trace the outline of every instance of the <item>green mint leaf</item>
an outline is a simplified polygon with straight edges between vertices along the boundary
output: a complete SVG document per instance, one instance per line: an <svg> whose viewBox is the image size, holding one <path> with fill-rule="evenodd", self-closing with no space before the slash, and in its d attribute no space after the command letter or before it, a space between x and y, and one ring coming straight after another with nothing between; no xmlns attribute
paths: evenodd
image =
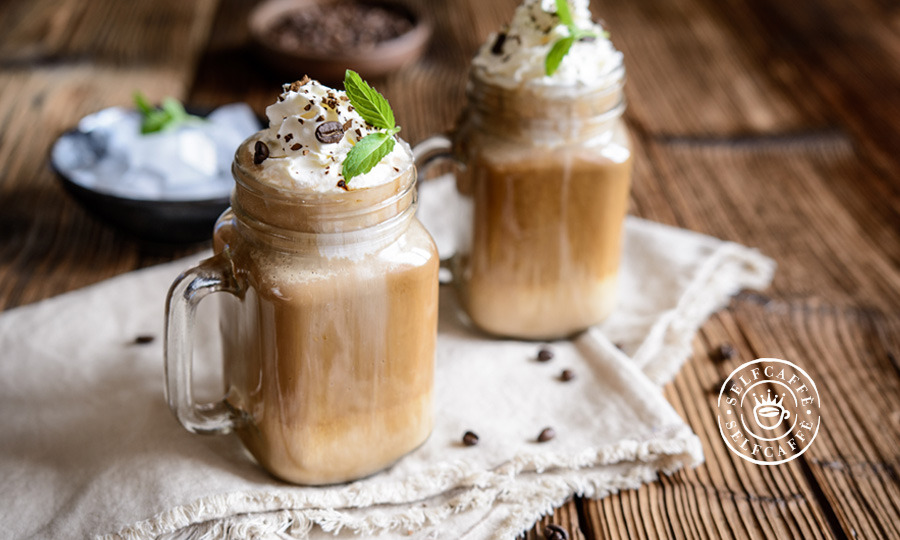
<svg viewBox="0 0 900 540"><path fill-rule="evenodd" d="M395 119L388 101L378 92L367 83L354 71L348 69L345 73L344 85L351 104L365 121L373 126L381 129L390 130L395 127Z"/></svg>
<svg viewBox="0 0 900 540"><path fill-rule="evenodd" d="M143 93L139 91L135 91L133 95L133 99L136 106L139 111L144 115L150 114L154 109L147 99Z"/></svg>
<svg viewBox="0 0 900 540"><path fill-rule="evenodd" d="M343 162L342 171L345 182L349 184L352 178L370 171L388 154L393 150L395 143L394 134L383 132L376 132L368 135L363 138L352 148Z"/></svg>
<svg viewBox="0 0 900 540"><path fill-rule="evenodd" d="M556 41L548 53L545 62L545 72L547 76L551 76L555 73L564 57L568 53L576 38L571 36Z"/></svg>
<svg viewBox="0 0 900 540"><path fill-rule="evenodd" d="M562 23L570 29L570 31L574 28L575 24L568 5L568 0L555 0L556 5L557 9L557 15Z"/></svg>
<svg viewBox="0 0 900 540"><path fill-rule="evenodd" d="M182 122L188 118L188 116L182 104L177 100L167 96L162 103L162 108L169 116L171 120L171 123L178 123Z"/></svg>
<svg viewBox="0 0 900 540"><path fill-rule="evenodd" d="M200 117L189 115L179 101L170 97L164 99L160 108L153 107L144 95L137 90L133 95L135 105L142 117L141 128L141 134L147 134L175 128L188 121L204 121Z"/></svg>
<svg viewBox="0 0 900 540"><path fill-rule="evenodd" d="M153 110L149 113L144 115L141 125L141 134L147 134L161 131L167 126L170 120L168 113L160 110Z"/></svg>

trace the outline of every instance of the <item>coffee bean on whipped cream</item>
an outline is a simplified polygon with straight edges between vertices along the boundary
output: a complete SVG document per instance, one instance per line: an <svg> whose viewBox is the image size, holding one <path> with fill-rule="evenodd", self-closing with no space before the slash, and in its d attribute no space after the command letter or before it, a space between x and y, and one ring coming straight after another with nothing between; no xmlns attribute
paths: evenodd
<svg viewBox="0 0 900 540"><path fill-rule="evenodd" d="M546 362L553 359L554 355L553 351L545 347L546 348L541 348L538 352L537 356L537 360L541 362Z"/></svg>
<svg viewBox="0 0 900 540"><path fill-rule="evenodd" d="M564 382L566 382L570 381L575 378L575 373L570 369L563 369L561 373L560 374L560 380Z"/></svg>
<svg viewBox="0 0 900 540"><path fill-rule="evenodd" d="M344 131L340 123L333 121L321 123L316 129L315 136L321 142L327 144L337 143L343 138Z"/></svg>
<svg viewBox="0 0 900 540"><path fill-rule="evenodd" d="M550 524L545 527L543 532L545 540L569 540L568 530L559 525L555 524Z"/></svg>
<svg viewBox="0 0 900 540"><path fill-rule="evenodd" d="M259 165L269 157L269 148L264 142L260 141L256 141L255 146L254 157L253 159L255 164Z"/></svg>
<svg viewBox="0 0 900 540"><path fill-rule="evenodd" d="M555 430L551 427L547 427L542 430L538 436L537 441L541 443L550 441L555 438L556 434Z"/></svg>
<svg viewBox="0 0 900 540"><path fill-rule="evenodd" d="M465 446L474 446L478 444L480 439L478 435L471 431L466 431L463 436L462 441Z"/></svg>
<svg viewBox="0 0 900 540"><path fill-rule="evenodd" d="M497 36L495 41L491 49L491 53L500 56L503 52L503 46L506 40L507 36L506 32L500 32Z"/></svg>

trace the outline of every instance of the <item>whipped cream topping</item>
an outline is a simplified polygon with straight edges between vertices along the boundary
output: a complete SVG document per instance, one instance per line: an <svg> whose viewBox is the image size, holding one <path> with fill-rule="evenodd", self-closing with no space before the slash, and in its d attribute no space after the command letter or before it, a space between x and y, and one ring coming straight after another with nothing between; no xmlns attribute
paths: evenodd
<svg viewBox="0 0 900 540"><path fill-rule="evenodd" d="M524 84L555 87L572 86L601 86L613 83L621 74L618 68L622 65L622 55L605 35L603 27L592 21L588 0L569 0L570 10L576 26L580 29L593 32L597 38L576 41L562 61L556 72L548 78L545 73L545 58L556 41L569 36L568 28L562 24L556 14L555 0L525 0L515 11L512 21L505 30L491 35L472 61L473 69L483 80L507 88L517 87Z"/></svg>
<svg viewBox="0 0 900 540"><path fill-rule="evenodd" d="M351 104L345 92L328 87L316 81L305 79L285 86L277 101L266 109L270 127L256 135L268 147L268 157L260 163L262 169L257 177L260 181L277 187L296 191L335 192L371 187L387 183L412 164L412 151L404 141L398 140L392 151L369 172L354 177L345 185L341 172L344 160L354 145L367 135L380 130L367 124Z"/></svg>

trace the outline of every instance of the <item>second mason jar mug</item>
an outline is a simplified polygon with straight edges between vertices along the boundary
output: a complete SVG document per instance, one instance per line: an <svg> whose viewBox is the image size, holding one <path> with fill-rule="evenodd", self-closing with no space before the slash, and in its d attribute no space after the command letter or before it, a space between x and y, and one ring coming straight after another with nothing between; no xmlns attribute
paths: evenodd
<svg viewBox="0 0 900 540"><path fill-rule="evenodd" d="M466 108L456 129L450 137L437 136L422 142L415 150L420 174L436 159L451 156L457 163L456 183L459 203L456 250L449 263L464 316L479 328L493 335L537 340L567 337L604 320L615 306L624 219L628 202L633 158L628 133L621 117L625 107L623 94L624 68L620 63L605 84L595 87L585 86L521 85L510 89L485 81L473 70L469 82Z"/></svg>
<svg viewBox="0 0 900 540"><path fill-rule="evenodd" d="M168 403L186 429L195 432L226 432L234 429L261 466L284 480L304 484L325 484L357 479L383 469L423 443L431 432L433 420L432 404L438 292L438 258L432 239L415 217L415 167L411 165L386 184L337 194L298 194L261 183L255 177L250 138L237 152L233 169L236 182L231 208L220 217L214 232L214 256L182 275L172 286L167 303L166 363ZM224 303L220 318L226 397L217 404L196 404L191 393L192 331L195 306L208 292L225 291L237 296L237 301Z"/></svg>

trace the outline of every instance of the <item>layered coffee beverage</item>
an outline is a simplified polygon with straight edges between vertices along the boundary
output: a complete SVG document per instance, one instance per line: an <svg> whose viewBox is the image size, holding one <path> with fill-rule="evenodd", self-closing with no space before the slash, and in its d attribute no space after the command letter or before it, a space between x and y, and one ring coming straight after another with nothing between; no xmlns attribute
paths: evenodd
<svg viewBox="0 0 900 540"><path fill-rule="evenodd" d="M258 462L274 475L289 482L312 485L341 482L363 477L383 469L423 443L433 427L432 404L438 292L438 260L434 242L415 217L415 171L409 146L400 139L371 171L346 179L341 166L351 148L367 135L378 131L358 115L345 94L311 80L286 87L278 102L266 109L271 126L245 141L237 151L233 167L236 184L231 207L218 221L213 239L216 256L227 265L228 289L238 297L222 304L221 325L226 391L225 402L235 431Z"/></svg>
<svg viewBox="0 0 900 540"><path fill-rule="evenodd" d="M620 115L624 111L622 54L615 50L602 28L591 21L586 0L575 0L567 17L558 15L555 2L528 0L517 9L510 27L491 37L473 61L468 90L468 105L452 140L455 157L466 165L457 174L458 191L462 197L465 218L452 267L461 305L472 323L491 334L528 339L549 339L566 337L604 320L615 306L623 224L628 202L632 165L629 137ZM553 74L548 76L547 57L555 43L580 32L584 35L575 40Z"/></svg>

